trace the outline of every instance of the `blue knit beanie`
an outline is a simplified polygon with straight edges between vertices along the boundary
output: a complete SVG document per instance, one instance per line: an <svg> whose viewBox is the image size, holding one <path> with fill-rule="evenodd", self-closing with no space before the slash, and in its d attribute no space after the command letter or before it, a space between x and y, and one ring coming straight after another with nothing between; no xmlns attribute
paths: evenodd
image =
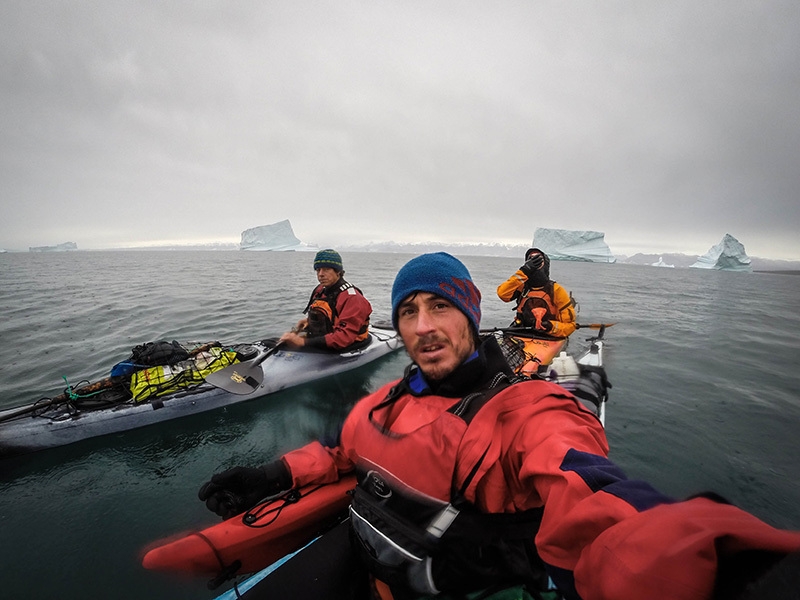
<svg viewBox="0 0 800 600"><path fill-rule="evenodd" d="M400 303L414 293L423 292L433 293L450 301L466 315L477 333L479 331L481 312L480 306L481 294L473 282L469 272L463 263L449 254L441 252L419 255L401 268L396 277L392 289L392 323L397 330L397 314Z"/></svg>
<svg viewBox="0 0 800 600"><path fill-rule="evenodd" d="M342 259L339 253L332 249L325 249L318 252L317 253L314 260L314 270L326 267L331 268L338 272L344 271Z"/></svg>

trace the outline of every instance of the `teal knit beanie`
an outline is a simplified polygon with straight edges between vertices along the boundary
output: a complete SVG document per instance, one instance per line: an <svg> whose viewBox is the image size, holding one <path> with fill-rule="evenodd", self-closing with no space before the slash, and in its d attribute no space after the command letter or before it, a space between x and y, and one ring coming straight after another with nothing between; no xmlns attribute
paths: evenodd
<svg viewBox="0 0 800 600"><path fill-rule="evenodd" d="M332 249L325 249L318 252L317 253L314 260L314 270L326 267L331 268L340 273L344 270L342 259L339 253Z"/></svg>
<svg viewBox="0 0 800 600"><path fill-rule="evenodd" d="M400 269L395 279L392 290L392 323L397 330L397 314L400 303L414 293L423 292L433 293L450 301L466 315L477 333L479 331L481 312L480 304L481 298L480 292L474 284L467 267L452 255L442 252L420 255L413 259Z"/></svg>

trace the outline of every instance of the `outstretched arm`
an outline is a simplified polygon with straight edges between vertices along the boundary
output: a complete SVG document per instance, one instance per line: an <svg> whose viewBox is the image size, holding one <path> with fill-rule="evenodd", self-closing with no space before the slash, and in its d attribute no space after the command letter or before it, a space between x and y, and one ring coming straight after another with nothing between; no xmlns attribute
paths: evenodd
<svg viewBox="0 0 800 600"><path fill-rule="evenodd" d="M720 575L720 566L743 552L779 557L800 548L800 532L778 530L736 507L713 498L699 497L681 502L664 495L645 482L628 479L620 468L608 459L600 431L587 421L579 411L572 410L555 396L536 403L535 414L529 415L517 436L514 450L520 490L536 490L528 495L532 503L544 506L543 518L536 539L537 550L547 565L551 576L569 599L655 600L711 600L727 574ZM757 577L761 573L755 572L742 579Z"/></svg>

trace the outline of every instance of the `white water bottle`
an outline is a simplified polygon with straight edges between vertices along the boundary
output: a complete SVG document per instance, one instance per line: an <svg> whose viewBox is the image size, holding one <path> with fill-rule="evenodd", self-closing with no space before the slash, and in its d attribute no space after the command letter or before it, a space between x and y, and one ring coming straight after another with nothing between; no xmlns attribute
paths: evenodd
<svg viewBox="0 0 800 600"><path fill-rule="evenodd" d="M580 371L578 365L573 357L563 351L551 361L548 379L554 380L560 382L577 380L580 375Z"/></svg>

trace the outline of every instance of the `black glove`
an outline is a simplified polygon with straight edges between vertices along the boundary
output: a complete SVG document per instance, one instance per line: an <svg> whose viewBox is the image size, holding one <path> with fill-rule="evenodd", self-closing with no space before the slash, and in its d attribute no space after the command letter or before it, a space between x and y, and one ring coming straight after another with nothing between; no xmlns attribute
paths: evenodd
<svg viewBox="0 0 800 600"><path fill-rule="evenodd" d="M559 384L578 398L589 401L599 407L600 403L604 400L608 391L612 386L603 367L599 366L583 365L579 365L580 376L577 380L565 381Z"/></svg>
<svg viewBox="0 0 800 600"><path fill-rule="evenodd" d="M526 277L531 278L535 272L543 268L545 262L543 255L539 254L535 254L529 259L525 263L520 269Z"/></svg>
<svg viewBox="0 0 800 600"><path fill-rule="evenodd" d="M553 327L552 321L545 319L543 320L542 321L542 327L543 331L548 332L548 333L552 331Z"/></svg>
<svg viewBox="0 0 800 600"><path fill-rule="evenodd" d="M714 600L759 600L767 598L785 600L797 598L797 591L800 584L800 550L787 555L761 550L746 550L729 557L722 557L719 563L714 596Z"/></svg>
<svg viewBox="0 0 800 600"><path fill-rule="evenodd" d="M246 467L235 467L218 474L213 475L210 481L205 483L198 492L198 497L201 501L205 501L208 509L226 519L230 518L252 507L262 499L290 488L292 483L292 478L288 469L281 459L256 468Z"/></svg>

